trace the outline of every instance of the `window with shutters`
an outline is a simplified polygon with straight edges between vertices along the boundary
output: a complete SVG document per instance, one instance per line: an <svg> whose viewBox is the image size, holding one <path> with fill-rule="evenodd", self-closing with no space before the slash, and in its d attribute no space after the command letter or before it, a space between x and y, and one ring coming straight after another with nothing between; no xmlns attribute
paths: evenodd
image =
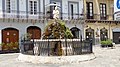
<svg viewBox="0 0 120 67"><path fill-rule="evenodd" d="M102 3L100 3L100 19L102 20L106 20L107 17L106 14L107 16L106 11L106 4Z"/></svg>
<svg viewBox="0 0 120 67"><path fill-rule="evenodd" d="M11 4L10 0L6 0L6 12L8 13L12 12L10 11L11 9Z"/></svg>
<svg viewBox="0 0 120 67"><path fill-rule="evenodd" d="M29 1L29 13L32 14L37 14L37 1Z"/></svg>
<svg viewBox="0 0 120 67"><path fill-rule="evenodd" d="M93 14L93 2L88 2L86 3L87 13L87 19L93 19L94 15Z"/></svg>

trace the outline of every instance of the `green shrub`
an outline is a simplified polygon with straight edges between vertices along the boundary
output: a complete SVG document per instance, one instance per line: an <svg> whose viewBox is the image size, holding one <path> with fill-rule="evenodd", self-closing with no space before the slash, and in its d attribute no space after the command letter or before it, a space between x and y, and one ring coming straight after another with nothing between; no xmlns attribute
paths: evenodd
<svg viewBox="0 0 120 67"><path fill-rule="evenodd" d="M107 44L110 45L112 44L112 41L111 40L107 40Z"/></svg>
<svg viewBox="0 0 120 67"><path fill-rule="evenodd" d="M107 46L112 45L112 41L109 39L105 41L101 41L100 44L101 42L101 46Z"/></svg>
<svg viewBox="0 0 120 67"><path fill-rule="evenodd" d="M106 45L108 43L105 41L101 41L101 45Z"/></svg>

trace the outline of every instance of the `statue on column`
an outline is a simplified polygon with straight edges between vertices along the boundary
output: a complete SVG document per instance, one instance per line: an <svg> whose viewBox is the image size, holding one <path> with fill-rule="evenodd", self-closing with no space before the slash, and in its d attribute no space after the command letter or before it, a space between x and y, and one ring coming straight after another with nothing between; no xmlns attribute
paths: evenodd
<svg viewBox="0 0 120 67"><path fill-rule="evenodd" d="M57 6L56 6L54 11L53 9L53 18L55 19L59 19L59 11Z"/></svg>

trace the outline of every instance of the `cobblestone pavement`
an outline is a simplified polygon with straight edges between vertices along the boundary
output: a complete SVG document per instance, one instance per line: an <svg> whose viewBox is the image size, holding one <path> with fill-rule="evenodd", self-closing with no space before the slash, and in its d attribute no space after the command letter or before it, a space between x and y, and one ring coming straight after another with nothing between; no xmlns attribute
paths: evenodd
<svg viewBox="0 0 120 67"><path fill-rule="evenodd" d="M19 54L20 53L10 54L1 54L0 57L0 67L120 67L120 45L116 45L114 49L108 48L102 48L99 46L94 46L94 50L93 50L96 57L94 60L86 61L74 64L36 64L25 62L18 61L17 58Z"/></svg>

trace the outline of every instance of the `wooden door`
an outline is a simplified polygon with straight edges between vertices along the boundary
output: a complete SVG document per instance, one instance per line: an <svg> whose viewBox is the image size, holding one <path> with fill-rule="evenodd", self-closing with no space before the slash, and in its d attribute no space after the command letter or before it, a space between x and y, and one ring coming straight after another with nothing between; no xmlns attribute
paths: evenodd
<svg viewBox="0 0 120 67"><path fill-rule="evenodd" d="M11 28L5 28L7 29L3 29L2 32L2 42L5 43L9 43L13 42L14 43L19 41L19 31L17 29Z"/></svg>
<svg viewBox="0 0 120 67"><path fill-rule="evenodd" d="M31 26L27 28L27 33L30 33L31 34L31 38L34 39L40 39L41 37L41 29L35 26Z"/></svg>

